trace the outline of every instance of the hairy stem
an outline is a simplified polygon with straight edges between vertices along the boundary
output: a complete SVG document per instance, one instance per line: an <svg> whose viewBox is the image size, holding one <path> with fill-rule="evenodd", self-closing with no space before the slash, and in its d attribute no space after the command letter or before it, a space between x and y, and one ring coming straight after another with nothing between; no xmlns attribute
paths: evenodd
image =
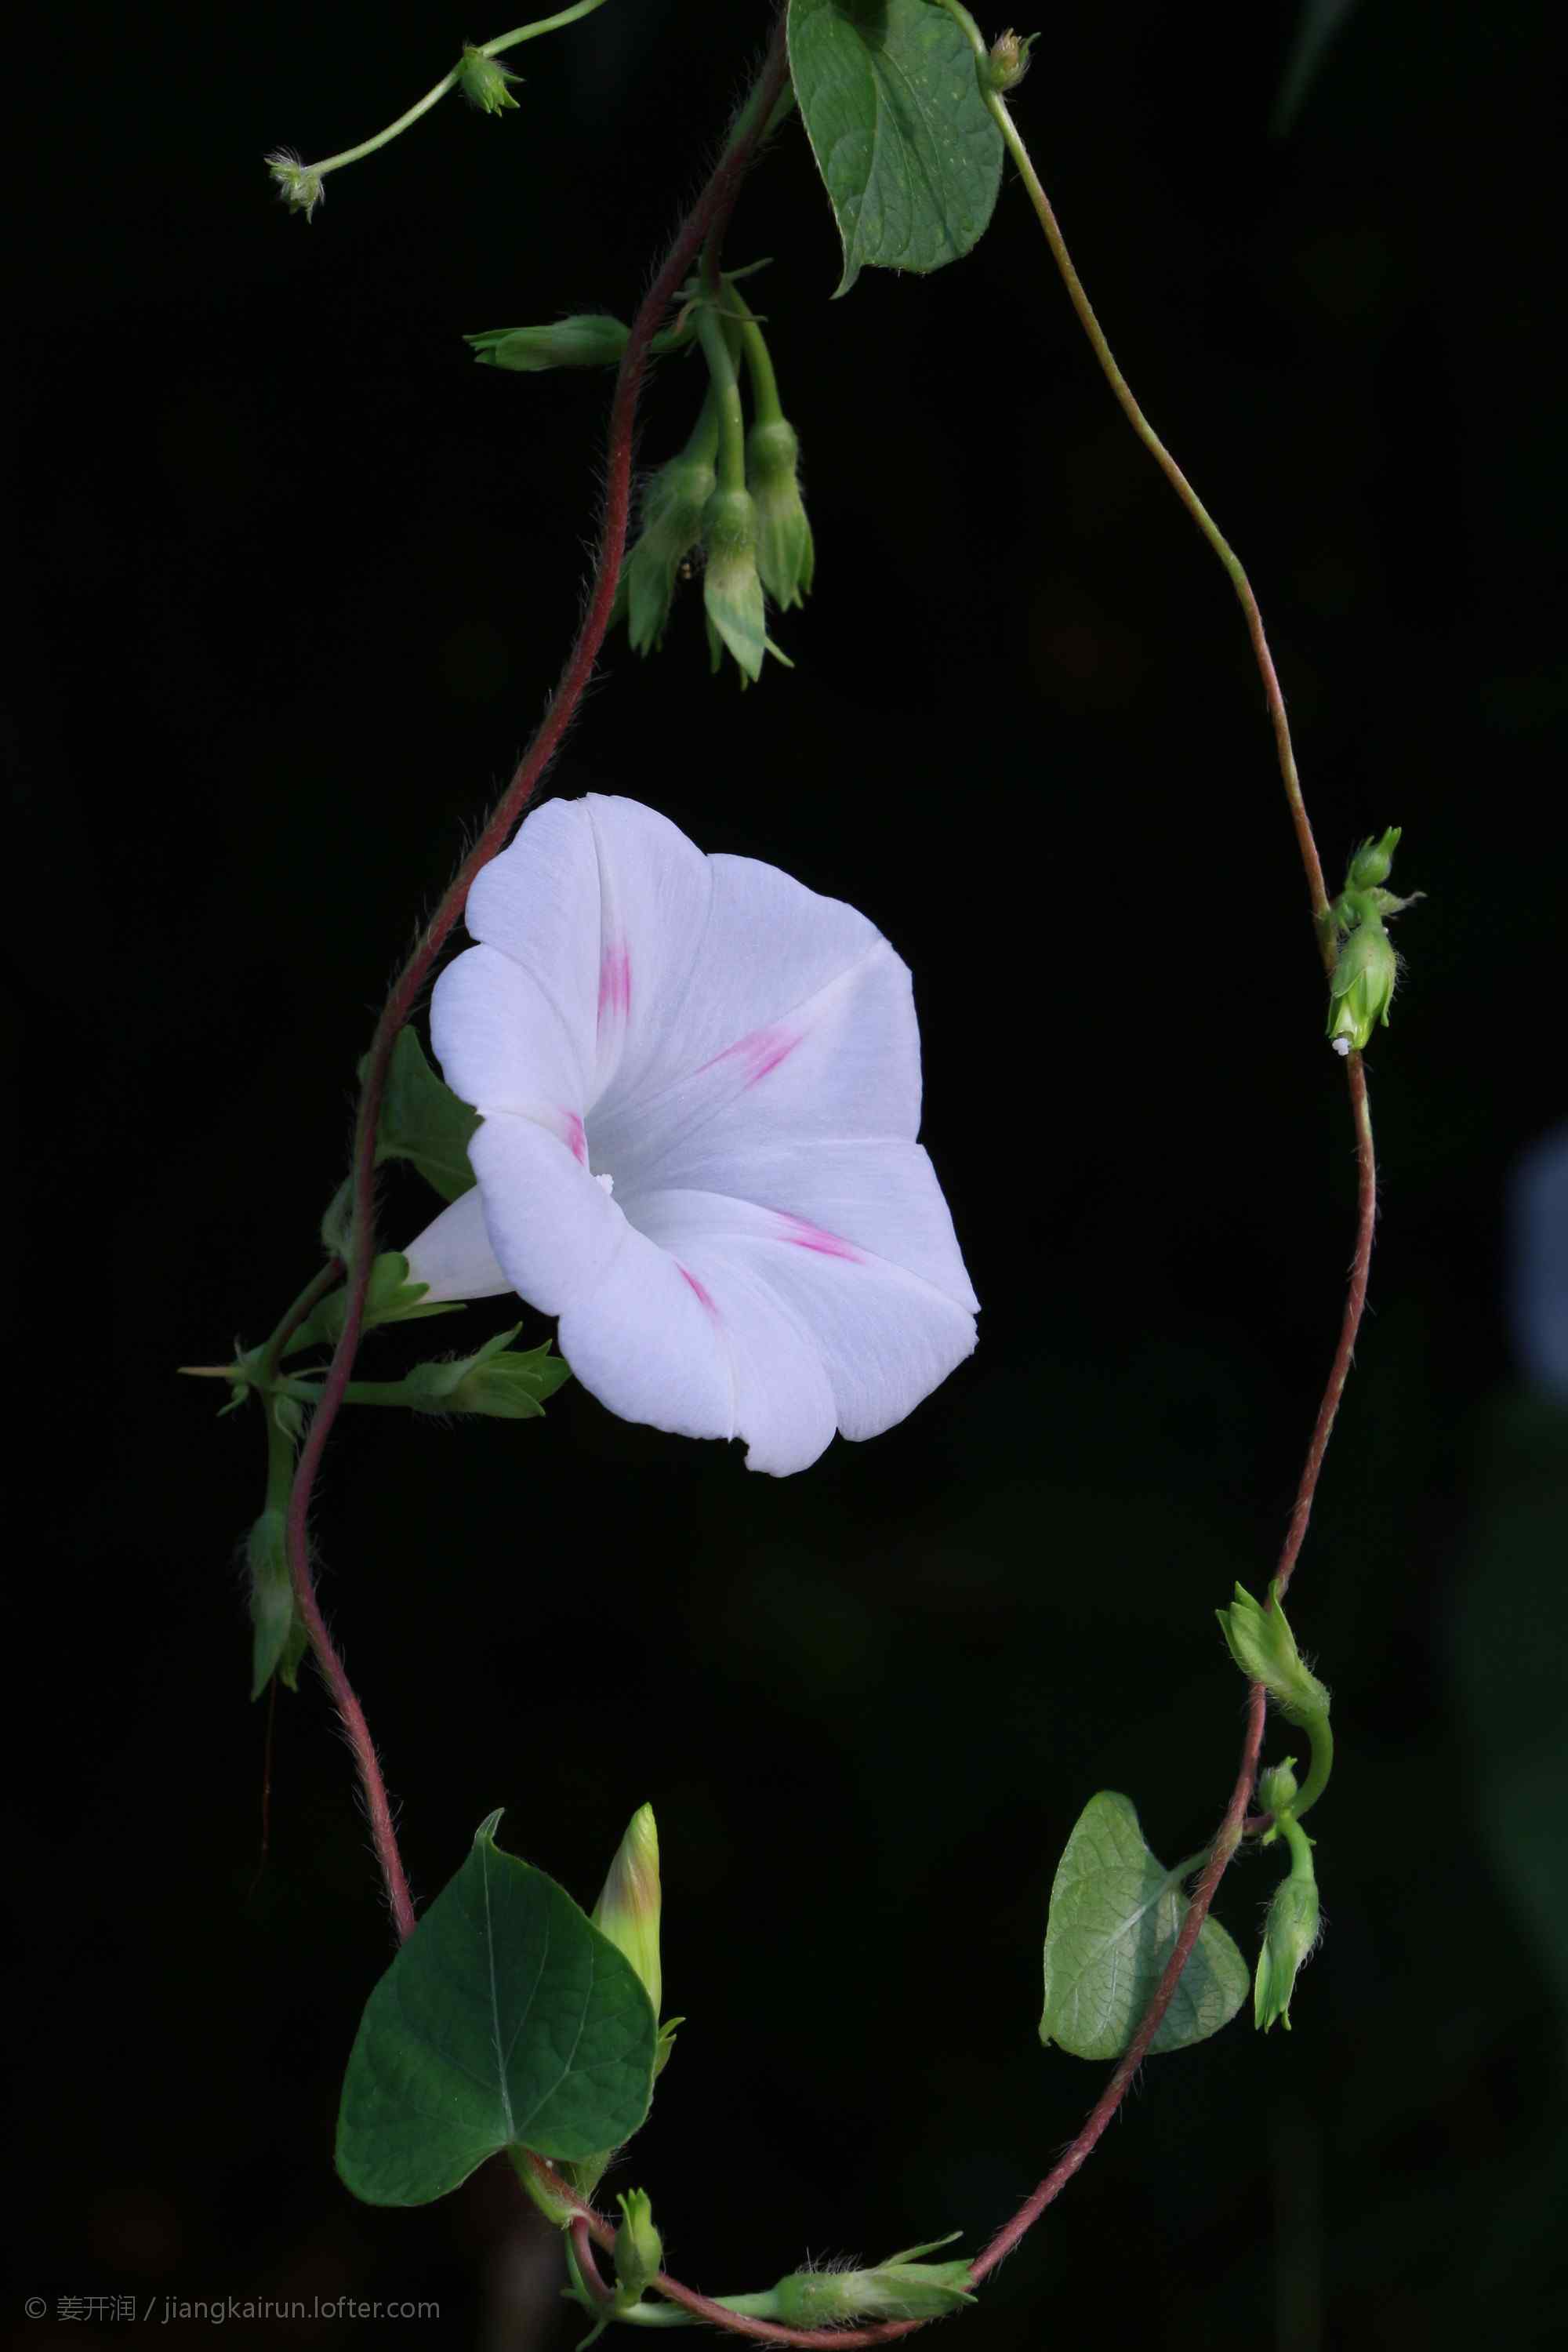
<svg viewBox="0 0 1568 2352"><path fill-rule="evenodd" d="M363 1328L365 1296L374 1255L374 1145L388 1067L396 1035L410 1016L442 948L461 916L474 877L505 844L560 744L591 677L608 625L625 551L629 512L635 419L652 340L705 240L723 234L744 177L784 88L788 70L781 15L755 84L717 165L689 213L633 321L616 379L608 426L605 508L592 588L579 632L532 741L391 989L366 1057L356 1122L353 1175L352 1255L342 1328L301 1449L285 1519L287 1553L296 1596L317 1657L344 1723L364 1793L375 1848L400 1939L411 1932L415 1920L384 1780L362 1710L328 1633L314 1589L308 1538L309 1514L322 1455L350 1381Z"/></svg>

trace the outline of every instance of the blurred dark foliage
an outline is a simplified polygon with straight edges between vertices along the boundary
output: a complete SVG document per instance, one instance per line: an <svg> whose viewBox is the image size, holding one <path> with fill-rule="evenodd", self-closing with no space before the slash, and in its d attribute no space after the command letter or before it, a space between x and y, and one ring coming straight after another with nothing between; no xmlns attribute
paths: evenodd
<svg viewBox="0 0 1568 2352"><path fill-rule="evenodd" d="M732 260L777 256L754 297L806 452L820 589L779 631L800 666L743 697L681 610L658 660L614 646L552 787L655 801L706 846L764 856L869 912L910 959L924 1018L928 1136L985 1307L978 1356L910 1424L784 1485L724 1454L615 1422L570 1386L546 1425L343 1429L316 1515L325 1597L402 1805L405 1851L426 1897L507 1805L504 1835L590 1903L626 1816L647 1796L666 1854L666 1987L690 2021L623 2181L653 2191L673 2264L710 2289L754 2287L815 2253L871 2256L960 2226L979 2242L1072 2134L1100 2071L1038 2049L1039 1945L1051 1873L1079 1807L1101 1785L1137 1799L1152 1843L1191 1849L1229 1788L1242 1690L1215 1631L1233 1580L1261 1587L1332 1345L1352 1241L1352 1142L1293 842L1230 588L1117 415L1047 268L1026 203L1005 188L994 233L964 266L926 280L873 275L831 301L835 238L798 128L780 139L735 225ZM17 779L8 915L36 1190L21 1232L31 1347L13 1475L22 1726L7 1849L29 2188L13 2229L27 2293L437 2297L444 2315L405 2333L499 2349L574 2341L541 2239L499 2168L414 2215L356 2208L330 2164L337 2085L388 1936L351 1778L318 1687L279 1703L271 1746L271 1846L258 1864L266 1707L251 1707L237 1543L259 1500L253 1415L213 1419L174 1365L254 1341L314 1264L316 1225L346 1149L353 1064L414 920L525 739L563 656L595 518L607 378L510 378L472 366L462 332L604 304L626 316L721 128L766 10L618 0L579 31L528 51L521 111L491 123L450 104L388 153L337 178L308 228L272 203L261 152L282 139L318 155L386 121L437 73L457 36L487 37L427 5L91 11L70 71L29 86L16 126L31 209L13 217L19 594L9 634ZM1551 101L1554 11L1370 0L1349 16L1286 137L1270 135L1295 25L1289 6L1054 11L1018 110L1102 319L1151 415L1253 567L1331 882L1360 835L1404 825L1411 972L1371 1058L1384 1220L1362 1351L1320 1499L1292 1616L1335 1691L1341 1761L1315 1823L1330 1937L1296 2000L1295 2030L1153 2062L1100 2154L961 2325L975 2347L1544 2343L1564 2324L1543 2246L1566 2199L1562 1762L1568 1408L1526 1393L1503 1318L1504 1211L1517 1153L1563 1116L1560 282ZM695 372L662 370L645 415L652 463L684 437ZM1248 1943L1275 1865L1253 1861L1227 1884L1221 1910ZM385 1231L423 1222L429 1202L389 1182Z"/></svg>

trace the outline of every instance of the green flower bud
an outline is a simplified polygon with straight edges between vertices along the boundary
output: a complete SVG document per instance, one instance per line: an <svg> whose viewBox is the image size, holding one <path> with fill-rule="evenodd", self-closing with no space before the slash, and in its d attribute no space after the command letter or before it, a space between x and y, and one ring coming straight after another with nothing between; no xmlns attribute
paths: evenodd
<svg viewBox="0 0 1568 2352"><path fill-rule="evenodd" d="M1270 1586L1270 1605L1267 1610L1237 1583L1234 1602L1216 1613L1235 1662L1249 1681L1261 1681L1288 1720L1306 1722L1327 1716L1331 1697L1324 1685L1310 1672L1300 1657L1274 1585Z"/></svg>
<svg viewBox="0 0 1568 2352"><path fill-rule="evenodd" d="M1364 1049L1378 1022L1387 1027L1398 962L1381 919L1369 912L1341 948L1331 984L1331 1003L1327 1034L1334 1051L1342 1055Z"/></svg>
<svg viewBox="0 0 1568 2352"><path fill-rule="evenodd" d="M753 424L746 441L746 475L755 510L757 567L764 590L783 610L802 603L812 583L815 558L814 542L798 485L798 438L787 421Z"/></svg>
<svg viewBox="0 0 1568 2352"><path fill-rule="evenodd" d="M286 149L268 152L265 160L281 199L291 213L301 213L308 222L325 195L321 175Z"/></svg>
<svg viewBox="0 0 1568 2352"><path fill-rule="evenodd" d="M1402 827L1389 828L1378 841L1369 838L1362 843L1351 860L1347 872L1346 890L1370 889L1386 881L1391 870L1394 854L1402 836Z"/></svg>
<svg viewBox="0 0 1568 2352"><path fill-rule="evenodd" d="M614 2258L616 2277L616 2302L623 2311L636 2305L662 2267L663 2252L661 2238L652 2221L650 2198L642 2190L633 2190L617 2197L623 2217L615 2239Z"/></svg>
<svg viewBox="0 0 1568 2352"><path fill-rule="evenodd" d="M1279 2020L1289 2031L1289 2008L1297 1976L1318 1942L1321 1930L1319 1892L1313 1876L1292 1874L1279 1887L1270 1906L1255 1977L1255 2029L1266 2032Z"/></svg>
<svg viewBox="0 0 1568 2352"><path fill-rule="evenodd" d="M1296 1759L1292 1757L1261 1773L1258 1786L1258 1801L1261 1810L1277 1816L1288 1811L1299 1793L1299 1784L1293 1768Z"/></svg>
<svg viewBox="0 0 1568 2352"><path fill-rule="evenodd" d="M701 537L703 514L716 485L715 467L710 456L683 454L668 463L649 482L642 504L642 531L628 558L624 574L630 641L635 650L643 655L656 648L661 640L682 566Z"/></svg>
<svg viewBox="0 0 1568 2352"><path fill-rule="evenodd" d="M760 676L765 652L764 601L756 552L757 537L755 506L749 491L717 489L709 499L703 512L702 533L705 551L704 599L708 620L749 681Z"/></svg>
<svg viewBox="0 0 1568 2352"><path fill-rule="evenodd" d="M458 71L458 84L467 100L479 110L494 115L517 107L517 100L511 96L509 85L522 79L473 45L465 45Z"/></svg>
<svg viewBox="0 0 1568 2352"><path fill-rule="evenodd" d="M634 1969L647 1993L657 2020L661 2007L662 1989L659 1941L661 1898L657 1829L652 1807L645 1803L631 1819L592 1915L593 1923L622 1952Z"/></svg>
<svg viewBox="0 0 1568 2352"><path fill-rule="evenodd" d="M788 2326L813 2327L845 2322L937 2318L975 2299L969 2263L961 2260L929 2263L920 2258L952 2240L947 2237L894 2255L870 2270L798 2272L780 2281L770 2297L771 2314Z"/></svg>
<svg viewBox="0 0 1568 2352"><path fill-rule="evenodd" d="M1039 35L1021 37L1011 29L1003 33L991 46L984 79L991 89L1005 92L1016 88L1025 77L1029 68L1031 51Z"/></svg>
<svg viewBox="0 0 1568 2352"><path fill-rule="evenodd" d="M629 339L629 329L605 313L568 316L551 324L504 331L491 331L466 336L479 363L517 372L540 372L559 367L582 368L617 365Z"/></svg>

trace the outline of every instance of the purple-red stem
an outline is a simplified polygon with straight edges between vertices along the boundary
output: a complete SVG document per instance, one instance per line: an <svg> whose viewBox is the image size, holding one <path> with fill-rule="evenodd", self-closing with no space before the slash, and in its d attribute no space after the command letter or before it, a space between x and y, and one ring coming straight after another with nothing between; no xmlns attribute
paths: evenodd
<svg viewBox="0 0 1568 2352"><path fill-rule="evenodd" d="M734 138L687 218L633 323L612 400L604 526L588 609L546 714L510 783L395 982L373 1039L359 1105L353 1172L353 1255L344 1323L299 1462L287 1519L288 1553L300 1607L353 1746L398 1936L405 1938L416 1922L384 1786L363 1715L327 1632L310 1577L306 1523L319 1463L353 1369L374 1250L374 1140L390 1052L464 906L475 875L501 848L565 732L590 677L606 631L626 543L636 411L650 343L686 272L710 235L715 254L745 172L788 76L781 16L743 127ZM1054 2168L971 2265L978 2282L1008 2254L1089 2158L1117 2111L1164 2017L1242 1833L1261 1752L1266 1694L1254 1684L1237 1783L1160 1982L1130 2044L1083 2126ZM1328 904L1321 866L1300 787L1282 694L1251 585L1174 461L1148 425L1116 365L1027 159L1025 173L1066 285L1120 404L1225 563L1241 603L1266 698L1325 960L1333 952L1321 921ZM1276 1577L1282 1594L1294 1572L1364 1307L1375 1213L1375 1167L1364 1068L1352 1052L1346 1068L1358 1143L1358 1234L1340 1339L1318 1416ZM850 2347L891 2342L926 2323L908 2319L856 2329L800 2330L737 2314L661 2272L655 2284L665 2296L699 2317L755 2340L808 2347ZM591 2246L614 2247L612 2225L581 2204L571 2225L585 2282L603 2288ZM556 2200L567 2195L552 2168L531 2158Z"/></svg>
<svg viewBox="0 0 1568 2352"><path fill-rule="evenodd" d="M374 1146L387 1068L396 1035L407 1021L444 943L459 919L476 875L504 845L576 712L606 633L625 550L629 513L636 414L652 339L708 236L721 235L747 170L788 78L782 14L746 114L679 232L632 324L613 396L607 439L606 489L599 548L588 607L542 720L511 780L393 985L373 1037L360 1097L353 1171L353 1254L343 1325L301 1450L286 1516L286 1546L296 1598L316 1657L343 1721L363 1790L372 1834L399 1939L412 1932L416 1916L398 1848L385 1785L360 1704L331 1640L314 1588L308 1538L309 1513L322 1455L351 1377L363 1328L364 1301L374 1252Z"/></svg>

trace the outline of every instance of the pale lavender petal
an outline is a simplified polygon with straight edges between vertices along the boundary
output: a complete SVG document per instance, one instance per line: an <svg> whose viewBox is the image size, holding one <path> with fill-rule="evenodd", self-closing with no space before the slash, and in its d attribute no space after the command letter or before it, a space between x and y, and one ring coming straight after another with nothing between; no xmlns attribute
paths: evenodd
<svg viewBox="0 0 1568 2352"><path fill-rule="evenodd" d="M638 1198L638 1224L696 1277L713 1299L720 1318L767 1312L776 1335L803 1335L818 1359L832 1395L837 1425L847 1438L869 1438L901 1420L974 1349L974 1314L927 1280L849 1241L847 1236L795 1215L710 1194L667 1191ZM738 1415L740 1434L750 1433Z"/></svg>
<svg viewBox="0 0 1568 2352"><path fill-rule="evenodd" d="M499 1296L512 1290L515 1286L500 1265L490 1244L480 1191L475 1186L447 1207L404 1253L408 1262L410 1280L428 1286L427 1303Z"/></svg>

